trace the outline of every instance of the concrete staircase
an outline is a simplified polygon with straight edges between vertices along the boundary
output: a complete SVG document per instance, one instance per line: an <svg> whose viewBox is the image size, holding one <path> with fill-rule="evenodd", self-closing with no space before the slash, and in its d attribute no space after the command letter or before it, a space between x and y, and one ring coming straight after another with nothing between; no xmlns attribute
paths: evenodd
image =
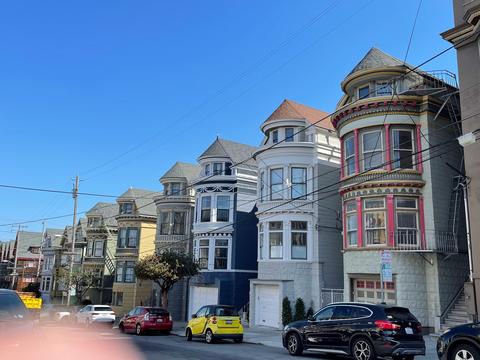
<svg viewBox="0 0 480 360"><path fill-rule="evenodd" d="M467 312L467 308L465 302L465 295L462 290L462 292L454 304L448 312L445 317L441 324L441 329L440 327L441 332L442 332L452 327L472 322L472 318Z"/></svg>

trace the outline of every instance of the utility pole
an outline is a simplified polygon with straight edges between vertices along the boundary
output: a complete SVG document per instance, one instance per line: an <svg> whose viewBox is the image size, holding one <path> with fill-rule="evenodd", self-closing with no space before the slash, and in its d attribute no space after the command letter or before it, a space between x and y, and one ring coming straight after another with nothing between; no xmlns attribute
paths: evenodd
<svg viewBox="0 0 480 360"><path fill-rule="evenodd" d="M45 221L43 221L42 224L42 237L40 245L39 256L37 267L37 281L38 281L40 276L40 272L43 255L43 245L45 240L45 236L46 230Z"/></svg>
<svg viewBox="0 0 480 360"><path fill-rule="evenodd" d="M72 229L71 249L70 262L68 282L67 291L67 306L69 306L71 301L71 280L73 272L74 261L75 255L75 249L76 231L76 227L77 203L78 191L79 179L78 174L75 178L75 183L74 188L72 192L72 196L74 200L73 224Z"/></svg>
<svg viewBox="0 0 480 360"><path fill-rule="evenodd" d="M27 226L18 225L17 235L16 238L14 250L15 251L14 262L14 266L13 271L11 275L12 276L11 287L14 290L15 283L17 278L18 278L17 267L18 258L19 244L19 232L23 229L21 228L26 228Z"/></svg>

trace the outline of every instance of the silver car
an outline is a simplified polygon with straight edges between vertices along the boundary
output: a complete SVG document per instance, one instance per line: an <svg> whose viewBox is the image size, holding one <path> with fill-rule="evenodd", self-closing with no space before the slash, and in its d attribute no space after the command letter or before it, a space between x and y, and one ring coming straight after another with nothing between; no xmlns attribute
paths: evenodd
<svg viewBox="0 0 480 360"><path fill-rule="evenodd" d="M86 326L96 323L105 323L113 325L115 318L115 314L111 307L106 305L87 305L81 309L75 316L77 323L82 324Z"/></svg>

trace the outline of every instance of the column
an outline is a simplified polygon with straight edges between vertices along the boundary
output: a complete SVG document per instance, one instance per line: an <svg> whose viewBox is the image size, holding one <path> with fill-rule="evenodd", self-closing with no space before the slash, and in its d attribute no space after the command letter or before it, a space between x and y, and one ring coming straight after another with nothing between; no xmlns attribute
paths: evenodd
<svg viewBox="0 0 480 360"><path fill-rule="evenodd" d="M387 245L391 247L395 247L395 230L394 203L394 199L392 194L388 194L386 197L387 205Z"/></svg>
<svg viewBox="0 0 480 360"><path fill-rule="evenodd" d="M423 173L423 166L422 159L423 159L422 155L422 151L421 136L422 138L421 129L421 125L417 123L416 128L416 144L417 142L416 151L417 151L416 160L417 164L416 165L416 169L421 173Z"/></svg>
<svg viewBox="0 0 480 360"><path fill-rule="evenodd" d="M355 129L354 132L354 142L355 160L355 173L358 174L360 170L359 161L359 133L358 129Z"/></svg>
<svg viewBox="0 0 480 360"><path fill-rule="evenodd" d="M391 160L391 153L390 134L390 124L385 124L385 137L386 151L385 155L386 163L386 167L387 171L391 171L392 167Z"/></svg>
<svg viewBox="0 0 480 360"><path fill-rule="evenodd" d="M363 222L362 205L362 201L360 197L356 197L357 213L357 247L359 248L363 247Z"/></svg>
<svg viewBox="0 0 480 360"><path fill-rule="evenodd" d="M425 228L424 207L424 199L421 195L418 199L419 215L420 231L421 249L427 249L427 247L425 235Z"/></svg>

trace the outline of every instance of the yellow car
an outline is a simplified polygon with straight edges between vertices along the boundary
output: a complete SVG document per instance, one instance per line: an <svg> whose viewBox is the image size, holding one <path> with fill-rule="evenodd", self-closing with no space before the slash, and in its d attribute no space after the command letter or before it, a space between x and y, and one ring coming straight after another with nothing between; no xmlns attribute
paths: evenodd
<svg viewBox="0 0 480 360"><path fill-rule="evenodd" d="M188 322L185 333L187 341L191 341L193 337L197 337L204 338L207 343L211 343L215 340L220 339L232 339L237 343L241 343L243 340L243 327L241 323L240 318L234 307L221 305L208 305L200 308L196 314L192 315L192 319Z"/></svg>

